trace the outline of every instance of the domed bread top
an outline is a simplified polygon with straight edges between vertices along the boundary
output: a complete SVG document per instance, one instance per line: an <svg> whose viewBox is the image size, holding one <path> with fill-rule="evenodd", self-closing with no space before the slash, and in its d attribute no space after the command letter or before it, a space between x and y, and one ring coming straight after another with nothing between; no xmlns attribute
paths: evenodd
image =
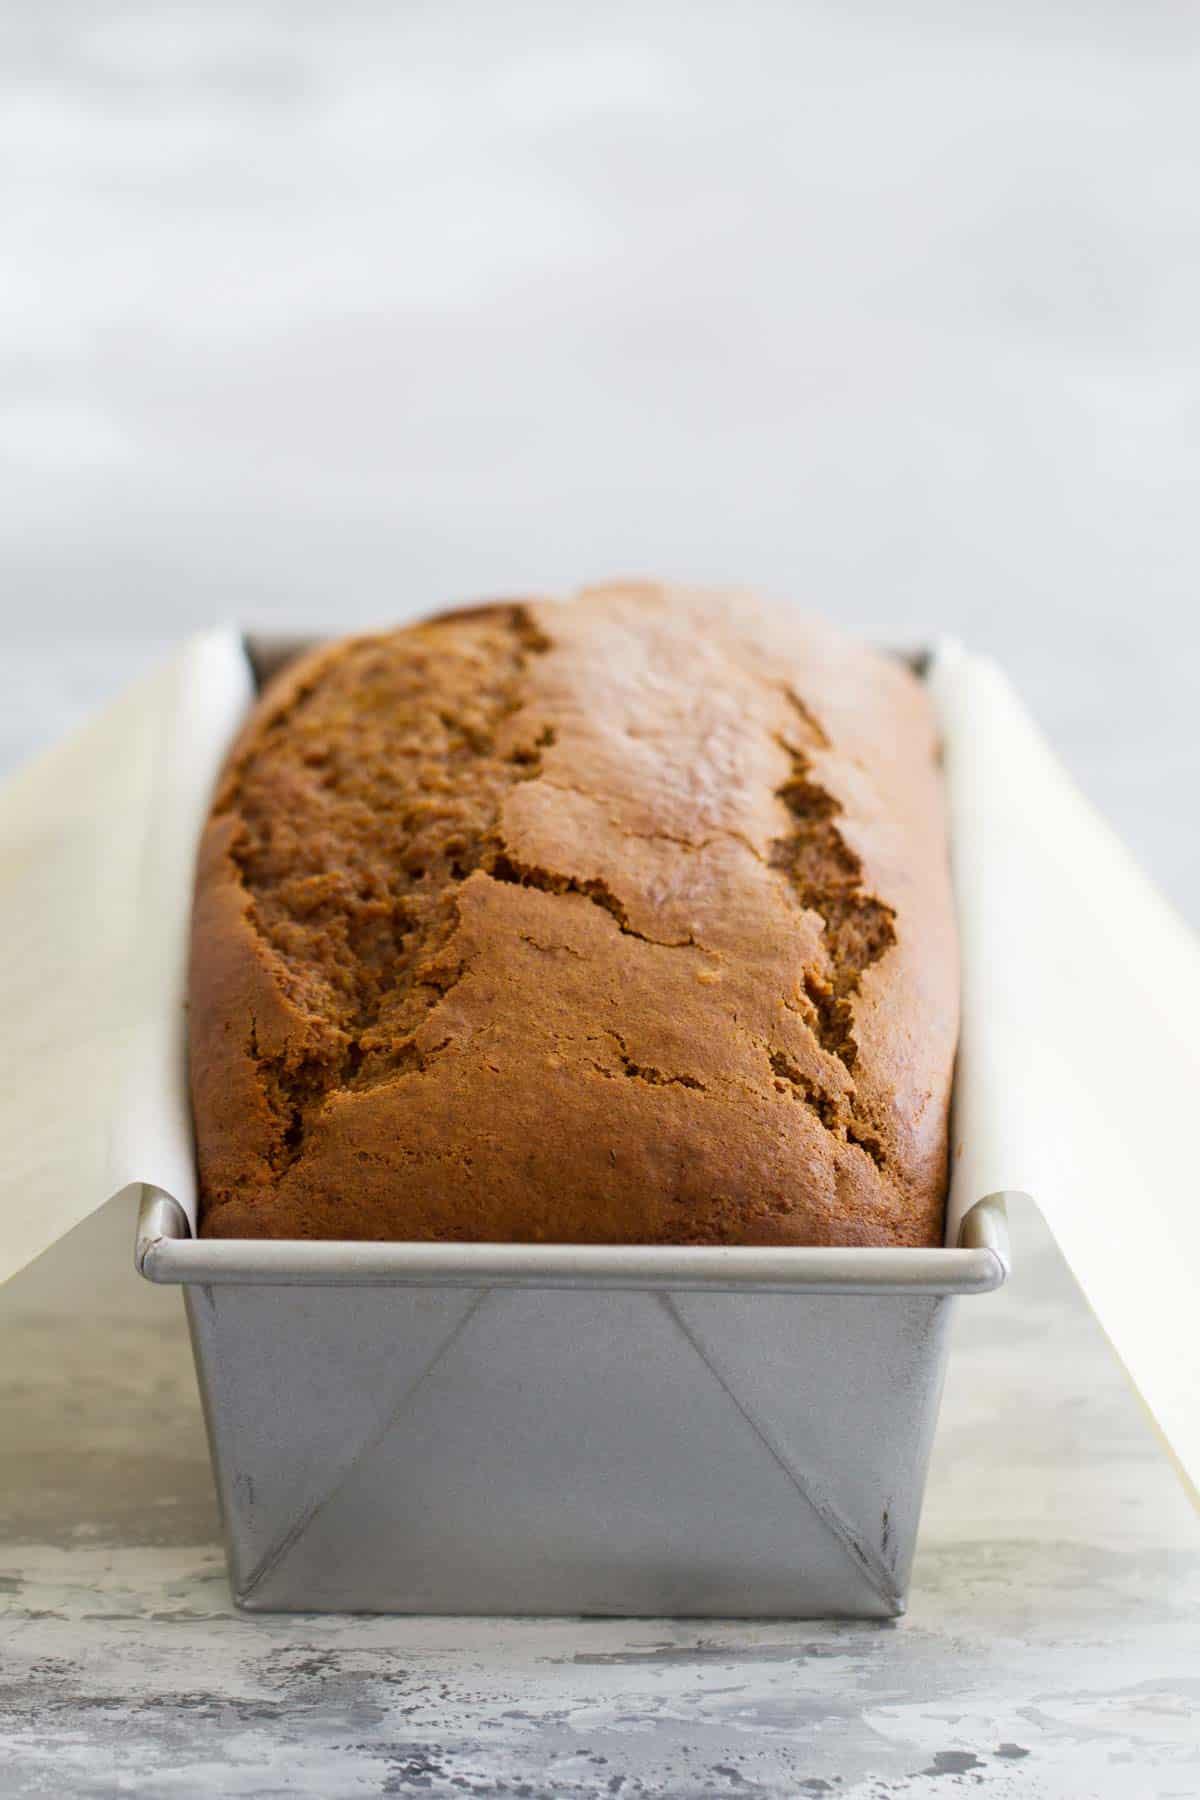
<svg viewBox="0 0 1200 1800"><path fill-rule="evenodd" d="M733 594L629 584L592 589L570 602L500 603L321 648L270 684L231 754L199 851L190 979L190 1069L206 1235L249 1237L760 1245L940 1243L959 980L935 733L924 690L907 669L822 625Z"/></svg>

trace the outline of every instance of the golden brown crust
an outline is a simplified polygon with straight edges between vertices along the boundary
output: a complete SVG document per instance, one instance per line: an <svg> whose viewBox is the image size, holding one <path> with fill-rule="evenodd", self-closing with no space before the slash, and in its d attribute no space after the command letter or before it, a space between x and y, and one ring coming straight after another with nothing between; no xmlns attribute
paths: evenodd
<svg viewBox="0 0 1200 1800"><path fill-rule="evenodd" d="M957 963L933 725L922 688L903 668L822 627L762 608L746 596L628 584L592 590L570 603L500 604L324 649L289 669L270 686L234 749L201 846L191 953L191 1070L205 1234L228 1236L731 1244L931 1244L941 1241L949 1090L957 1029Z"/></svg>

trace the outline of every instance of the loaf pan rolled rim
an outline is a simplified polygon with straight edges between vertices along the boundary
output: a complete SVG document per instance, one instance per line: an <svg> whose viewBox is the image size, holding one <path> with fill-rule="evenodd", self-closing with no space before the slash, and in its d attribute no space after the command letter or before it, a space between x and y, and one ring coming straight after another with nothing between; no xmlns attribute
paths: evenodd
<svg viewBox="0 0 1200 1800"><path fill-rule="evenodd" d="M253 1283L273 1285L581 1288L631 1290L673 1289L718 1292L952 1294L990 1292L1004 1283L1010 1268L1005 1194L983 1197L964 1215L957 1248L670 1246L278 1240L192 1238L184 1209L160 1189L144 1186L141 1198L135 1256L139 1273L155 1283Z"/></svg>

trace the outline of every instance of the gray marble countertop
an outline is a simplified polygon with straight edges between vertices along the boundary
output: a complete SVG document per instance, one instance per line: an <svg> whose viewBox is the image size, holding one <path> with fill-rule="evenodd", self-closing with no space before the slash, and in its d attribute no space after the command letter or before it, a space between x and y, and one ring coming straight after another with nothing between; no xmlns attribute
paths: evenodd
<svg viewBox="0 0 1200 1800"><path fill-rule="evenodd" d="M0 1592L0 1790L8 1797L375 1795L830 1795L842 1800L941 1800L958 1791L1075 1800L1191 1800L1200 1790L1200 1522L1036 1214L1014 1213L1015 1277L999 1294L960 1302L908 1616L893 1626L817 1621L772 1624L236 1616L229 1601L195 1386L178 1293L141 1284L130 1267L133 1218L110 1207L10 1285L0 1306Z"/></svg>

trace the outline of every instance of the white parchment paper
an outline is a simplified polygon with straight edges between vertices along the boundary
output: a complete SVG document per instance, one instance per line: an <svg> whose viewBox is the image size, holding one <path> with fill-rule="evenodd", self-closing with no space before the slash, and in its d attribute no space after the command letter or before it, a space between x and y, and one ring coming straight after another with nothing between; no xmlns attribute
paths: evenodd
<svg viewBox="0 0 1200 1800"><path fill-rule="evenodd" d="M993 1191L1020 1190L1034 1195L1091 1305L1195 1493L1200 1486L1200 1226L1191 1114L1200 1096L1200 949L1073 786L995 666L951 644L936 653L928 683L941 721L964 964L964 1014L955 1107L950 1232L972 1202ZM184 1070L184 983L194 848L220 763L254 690L239 634L232 629L201 635L91 724L18 776L0 794L0 1282L17 1271L113 1195L143 1181L177 1196L195 1223L195 1183Z"/></svg>
<svg viewBox="0 0 1200 1800"><path fill-rule="evenodd" d="M254 686L238 632L231 628L198 636L101 715L13 778L0 794L0 1282L14 1274L109 1198L135 1181L154 1182L195 1213L194 1171L184 1076L184 982L194 849L222 758Z"/></svg>
<svg viewBox="0 0 1200 1800"><path fill-rule="evenodd" d="M964 1006L953 1127L952 1227L975 1199L1001 1189L1025 1191L1036 1199L1089 1303L1153 1415L1195 1497L1200 1486L1200 1180L1193 1148L1193 1112L1200 1103L1200 946L1073 785L995 665L948 644L939 650L928 678L941 723L963 958Z"/></svg>

